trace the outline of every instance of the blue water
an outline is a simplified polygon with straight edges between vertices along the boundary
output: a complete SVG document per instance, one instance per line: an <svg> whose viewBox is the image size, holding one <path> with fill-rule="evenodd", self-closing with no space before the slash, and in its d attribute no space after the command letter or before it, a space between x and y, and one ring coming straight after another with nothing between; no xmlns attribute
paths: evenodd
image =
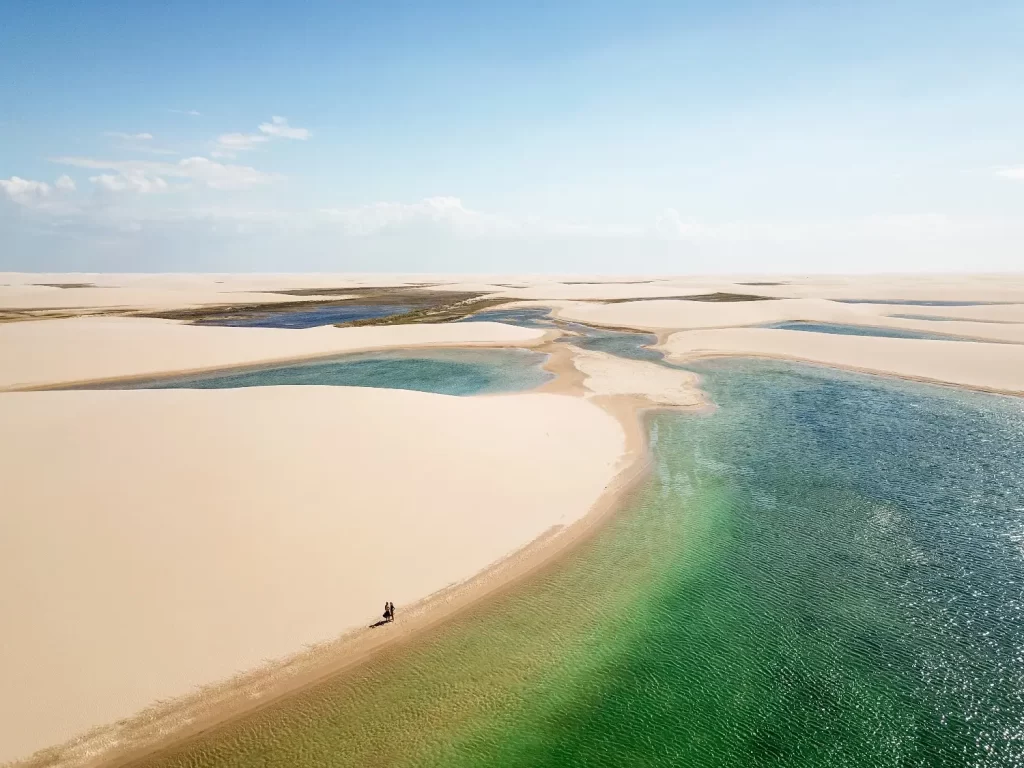
<svg viewBox="0 0 1024 768"><path fill-rule="evenodd" d="M581 335L562 337L564 342L581 348L603 352L630 359L651 362L662 362L663 358L662 354L646 347L656 343L657 337L653 334L607 330L568 322L559 324L564 330L576 332Z"/></svg>
<svg viewBox="0 0 1024 768"><path fill-rule="evenodd" d="M948 321L965 322L973 322L1003 324L1014 324L1013 320L998 320L971 318L941 317L927 315L905 314L894 314L889 317L908 319L934 321L944 322Z"/></svg>
<svg viewBox="0 0 1024 768"><path fill-rule="evenodd" d="M835 299L833 300L841 303L858 304L888 304L903 305L926 306L948 306L952 307L963 306L976 306L1010 304L1015 302L968 301L919 300L885 299Z"/></svg>
<svg viewBox="0 0 1024 768"><path fill-rule="evenodd" d="M489 310L481 312L462 318L455 322L498 322L526 327L550 329L556 327L553 319L549 317L550 308L514 308L510 309Z"/></svg>
<svg viewBox="0 0 1024 768"><path fill-rule="evenodd" d="M254 314L248 317L219 320L202 320L197 324L237 327L251 327L301 329L367 319L380 318L408 312L411 307L398 305L363 305L353 304L341 306L327 306L301 310Z"/></svg>
<svg viewBox="0 0 1024 768"><path fill-rule="evenodd" d="M719 410L705 416L659 413L648 422L653 469L612 519L578 549L515 587L353 669L216 729L143 763L164 768L266 768L270 766L408 766L412 768L677 768L1021 768L1024 760L1024 405L1021 400L782 363L729 360L697 367Z"/></svg>
<svg viewBox="0 0 1024 768"><path fill-rule="evenodd" d="M759 327L831 334L914 339L943 340L957 340L962 338L945 334L909 330L844 324L821 323L798 321L790 321L771 324Z"/></svg>
<svg viewBox="0 0 1024 768"><path fill-rule="evenodd" d="M291 385L321 385L394 388L463 396L530 390L553 378L540 367L546 355L519 349L471 349L364 353L241 371L213 373L115 385L104 385L103 388L148 389L186 388L205 389Z"/></svg>

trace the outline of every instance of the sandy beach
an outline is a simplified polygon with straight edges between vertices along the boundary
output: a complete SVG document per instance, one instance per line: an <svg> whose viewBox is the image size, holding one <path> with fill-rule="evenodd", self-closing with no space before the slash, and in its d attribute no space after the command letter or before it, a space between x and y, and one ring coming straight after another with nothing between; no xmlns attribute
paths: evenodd
<svg viewBox="0 0 1024 768"><path fill-rule="evenodd" d="M585 515L614 476L624 449L624 436L615 419L583 400L551 394L462 398L388 390L318 387L277 387L224 391L99 391L8 393L0 397L0 423L4 424L3 480L6 514L0 525L0 605L7 620L0 666L0 719L5 725L0 761L22 757L98 725L116 721L160 700L176 697L375 621L386 599L402 607L471 576L557 526L566 526Z"/></svg>

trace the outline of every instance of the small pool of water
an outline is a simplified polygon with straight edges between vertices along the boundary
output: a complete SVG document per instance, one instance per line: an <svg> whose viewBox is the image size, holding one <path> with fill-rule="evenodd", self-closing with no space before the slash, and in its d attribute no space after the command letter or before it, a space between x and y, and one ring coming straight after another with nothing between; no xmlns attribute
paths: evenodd
<svg viewBox="0 0 1024 768"><path fill-rule="evenodd" d="M1016 324L1011 320L997 320L974 318L966 318L948 317L924 315L910 314L893 314L889 317L907 319L946 322L964 322L979 323L1002 324Z"/></svg>
<svg viewBox="0 0 1024 768"><path fill-rule="evenodd" d="M818 323L797 321L770 324L758 327L832 334L912 339L943 340L967 340L962 337L944 334L910 330L845 324Z"/></svg>
<svg viewBox="0 0 1024 768"><path fill-rule="evenodd" d="M262 311L249 316L199 321L197 324L222 326L303 329L319 326L385 317L408 312L411 308L407 306L397 305L353 305L327 306L291 311L270 312Z"/></svg>
<svg viewBox="0 0 1024 768"><path fill-rule="evenodd" d="M526 391L544 384L553 376L541 368L546 356L540 353L518 349L434 349L428 350L365 353L245 370L213 373L105 386L100 388L141 389L218 389L261 386L306 385L346 386L403 389L461 396Z"/></svg>

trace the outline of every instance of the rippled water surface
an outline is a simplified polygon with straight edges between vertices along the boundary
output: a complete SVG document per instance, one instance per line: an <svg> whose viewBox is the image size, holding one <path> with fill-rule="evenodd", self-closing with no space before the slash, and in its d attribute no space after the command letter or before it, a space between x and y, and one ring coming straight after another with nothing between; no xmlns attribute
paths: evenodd
<svg viewBox="0 0 1024 768"><path fill-rule="evenodd" d="M872 766L1024 766L1024 468L1024 412L1018 400L772 363L728 361L702 367L706 386L721 408L707 417L662 413L648 422L655 469L612 521L570 555L507 593L344 676L333 678L146 763L155 766Z"/></svg>
<svg viewBox="0 0 1024 768"><path fill-rule="evenodd" d="M529 390L542 384L552 376L541 368L546 355L519 349L434 349L430 350L354 354L323 360L302 362L242 371L216 373L128 384L124 388L190 388L209 389L285 385L319 385L381 387L424 391L455 395L468 395Z"/></svg>

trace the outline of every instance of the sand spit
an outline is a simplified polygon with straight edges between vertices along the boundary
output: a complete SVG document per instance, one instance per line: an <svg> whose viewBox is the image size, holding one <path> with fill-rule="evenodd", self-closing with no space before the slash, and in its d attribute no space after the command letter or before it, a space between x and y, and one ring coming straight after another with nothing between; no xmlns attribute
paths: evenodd
<svg viewBox="0 0 1024 768"><path fill-rule="evenodd" d="M5 424L0 471L7 513L0 521L0 611L6 620L0 666L1 763L65 740L86 729L129 716L158 700L177 696L374 621L387 598L402 607L472 575L550 530L584 517L617 471L624 449L624 434L614 418L583 399L539 394L462 398L403 391L306 386L217 390L92 391L9 393L0 396L0 423Z"/></svg>
<svg viewBox="0 0 1024 768"><path fill-rule="evenodd" d="M584 377L583 385L590 395L625 395L640 398L655 406L674 406L688 408L701 407L705 402L699 387L699 377L687 371L671 369L652 362L630 360L602 352L575 348L572 353L572 364Z"/></svg>
<svg viewBox="0 0 1024 768"><path fill-rule="evenodd" d="M689 331L673 333L659 347L671 361L679 363L702 357L727 356L770 357L810 362L836 367L954 385L981 390L1019 394L1024 392L1024 345L832 335L773 329L730 328L726 329Z"/></svg>
<svg viewBox="0 0 1024 768"><path fill-rule="evenodd" d="M0 324L0 389L32 388L66 383L206 370L361 351L436 346L533 346L547 338L544 331L494 323L423 324L380 327L337 328L328 326L307 329L241 328L189 325L157 318L77 318Z"/></svg>

